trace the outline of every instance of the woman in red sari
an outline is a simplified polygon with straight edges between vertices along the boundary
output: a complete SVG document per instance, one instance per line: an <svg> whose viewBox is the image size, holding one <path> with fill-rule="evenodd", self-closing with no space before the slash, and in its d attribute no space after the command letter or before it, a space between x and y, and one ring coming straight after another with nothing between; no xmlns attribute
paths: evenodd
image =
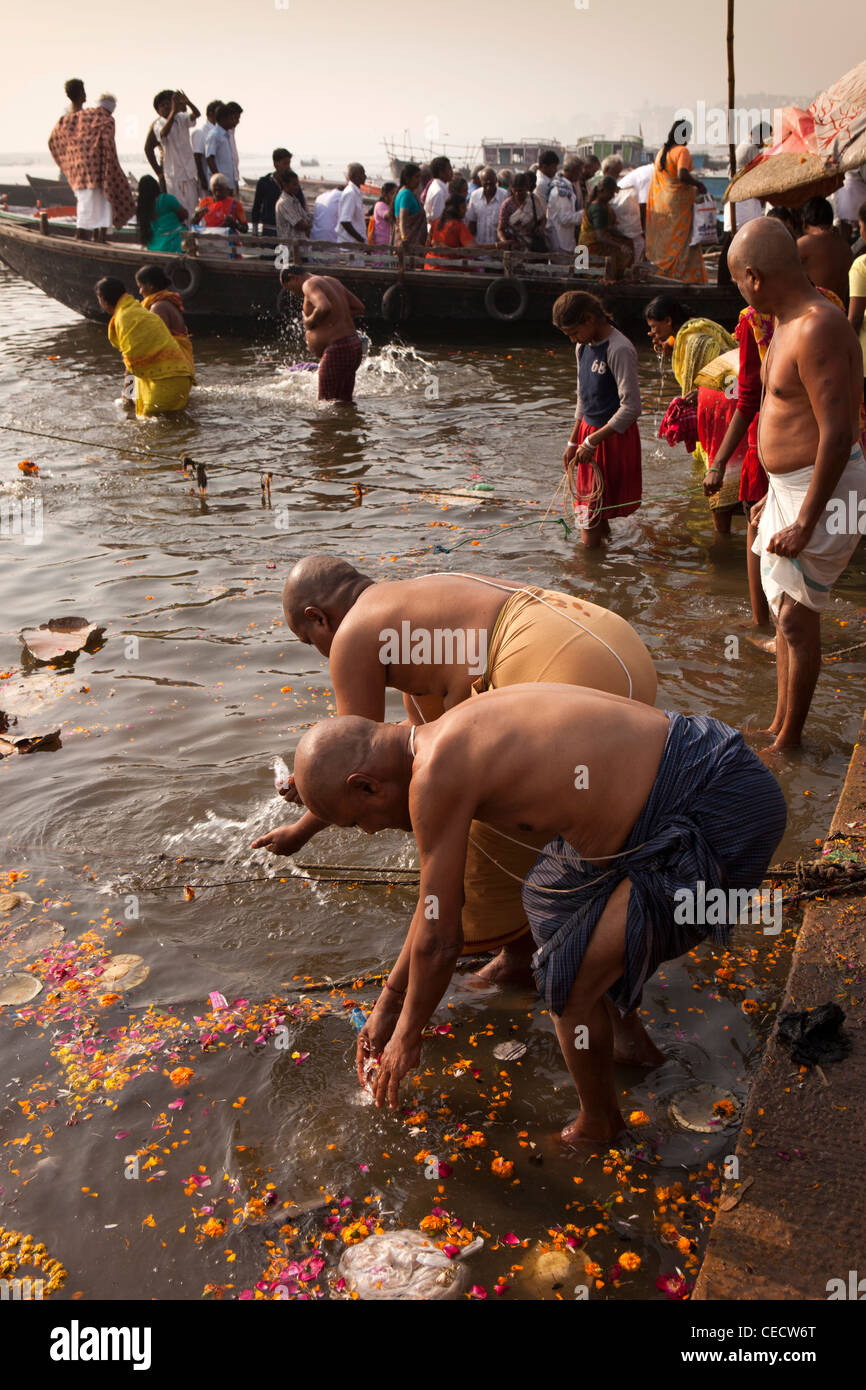
<svg viewBox="0 0 866 1390"><path fill-rule="evenodd" d="M691 245L693 207L697 193L706 193L705 185L694 177L692 159L687 147L692 131L688 121L680 120L675 122L655 160L648 198L646 230L646 259L654 264L661 273L679 281L691 283L705 283L707 278L700 247Z"/></svg>
<svg viewBox="0 0 866 1390"><path fill-rule="evenodd" d="M456 249L476 245L475 239L463 221L467 206L465 196L455 195L448 198L441 214L433 223L431 228L430 245ZM464 258L435 255L430 251L425 258L425 269L462 270L469 268Z"/></svg>
<svg viewBox="0 0 866 1390"><path fill-rule="evenodd" d="M197 224L202 223L209 229L226 229L231 233L247 231L247 219L242 204L232 195L226 177L218 173L210 179L210 194L200 199L192 221Z"/></svg>

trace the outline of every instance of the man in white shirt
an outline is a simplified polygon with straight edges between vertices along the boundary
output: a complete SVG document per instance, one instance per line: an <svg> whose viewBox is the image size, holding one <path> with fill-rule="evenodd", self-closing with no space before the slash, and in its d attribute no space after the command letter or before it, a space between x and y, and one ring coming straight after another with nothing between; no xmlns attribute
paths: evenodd
<svg viewBox="0 0 866 1390"><path fill-rule="evenodd" d="M351 163L347 170L347 182L340 195L338 213L337 242L341 244L366 243L366 227L363 198L361 187L366 178L364 166L358 163Z"/></svg>
<svg viewBox="0 0 866 1390"><path fill-rule="evenodd" d="M223 104L221 100L216 99L208 104L206 108L206 118L201 127L197 127L191 134L191 147L194 155L198 176L199 188L207 193L209 189L210 172L206 160L206 145L207 139L214 127L216 119L216 112Z"/></svg>
<svg viewBox="0 0 866 1390"><path fill-rule="evenodd" d="M162 149L161 171L165 192L174 196L189 215L193 212L198 202L198 173L190 137L191 130L201 113L182 91L163 91L153 100L157 116L151 128L154 140Z"/></svg>
<svg viewBox="0 0 866 1390"><path fill-rule="evenodd" d="M650 186L652 180L654 165L650 162L628 170L618 178L618 188L620 192L628 190L636 194L642 231L645 239L646 223L646 212ZM645 254L645 240L644 245L641 249L641 260ZM637 246L635 246L635 259L637 262Z"/></svg>
<svg viewBox="0 0 866 1390"><path fill-rule="evenodd" d="M215 123L207 138L205 150L207 166L211 177L216 173L221 174L226 180L231 192L235 192L234 175L234 163L230 132L237 120L226 103L217 109Z"/></svg>
<svg viewBox="0 0 866 1390"><path fill-rule="evenodd" d="M508 196L506 190L498 187L496 170L488 165L480 173L480 187L471 194L465 219L468 228L475 238L477 243L484 245L495 245L497 240L497 230L500 208Z"/></svg>
<svg viewBox="0 0 866 1390"><path fill-rule="evenodd" d="M555 151L549 149L542 152L539 158L535 191L547 205L560 160Z"/></svg>
<svg viewBox="0 0 866 1390"><path fill-rule="evenodd" d="M650 162L625 171L618 180L618 187L623 188L632 188L637 192L639 204L645 207L648 200L649 189L652 179L654 165Z"/></svg>
<svg viewBox="0 0 866 1390"><path fill-rule="evenodd" d="M339 207L343 190L339 188L334 188L318 195L314 204L311 238L315 241L336 242L339 217Z"/></svg>
<svg viewBox="0 0 866 1390"><path fill-rule="evenodd" d="M563 165L562 171L556 174L549 189L548 198L548 239L551 250L574 254L577 234L583 215L582 200L579 182L583 167L582 161L577 156L568 156Z"/></svg>
<svg viewBox="0 0 866 1390"><path fill-rule="evenodd" d="M427 220L428 230L440 216L444 208L448 195L448 185L453 177L453 170L450 160L444 156L437 156L429 163L432 177L424 201L424 210Z"/></svg>

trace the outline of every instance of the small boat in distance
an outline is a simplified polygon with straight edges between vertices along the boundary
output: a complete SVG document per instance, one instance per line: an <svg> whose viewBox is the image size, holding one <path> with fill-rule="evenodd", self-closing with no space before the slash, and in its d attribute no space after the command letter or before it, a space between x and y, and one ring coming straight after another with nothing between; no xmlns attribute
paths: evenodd
<svg viewBox="0 0 866 1390"><path fill-rule="evenodd" d="M300 162L301 167L320 167L320 161L314 157L309 159L301 159Z"/></svg>

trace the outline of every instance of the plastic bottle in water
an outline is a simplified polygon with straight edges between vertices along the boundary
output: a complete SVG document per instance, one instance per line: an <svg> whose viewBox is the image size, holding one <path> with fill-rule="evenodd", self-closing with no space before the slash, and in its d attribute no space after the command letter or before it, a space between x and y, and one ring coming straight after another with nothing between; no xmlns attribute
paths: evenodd
<svg viewBox="0 0 866 1390"><path fill-rule="evenodd" d="M360 1031L364 1026L367 1020L366 1016L359 1006L355 1006L350 1010L348 1015L350 1023L356 1031Z"/></svg>
<svg viewBox="0 0 866 1390"><path fill-rule="evenodd" d="M276 791L280 793L288 790L291 780L291 775L285 762L281 757L277 756L274 760L274 782Z"/></svg>

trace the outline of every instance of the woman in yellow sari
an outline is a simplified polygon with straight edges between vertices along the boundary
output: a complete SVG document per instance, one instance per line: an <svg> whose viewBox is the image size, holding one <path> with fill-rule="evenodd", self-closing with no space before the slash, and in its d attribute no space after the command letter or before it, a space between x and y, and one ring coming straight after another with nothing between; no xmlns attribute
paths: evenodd
<svg viewBox="0 0 866 1390"><path fill-rule="evenodd" d="M694 443L692 457L703 469L707 484L704 489L712 514L714 529L723 534L729 533L733 515L739 511L739 486L745 447L732 452L722 469L715 466L715 454L736 406L736 395L727 396L723 389L714 389L700 376L711 363L737 348L737 340L718 323L703 317L690 317L686 307L668 294L662 294L645 307L644 314L653 348L663 358L671 353L673 372L681 393L677 400L694 411ZM736 366L728 371L736 376Z"/></svg>
<svg viewBox="0 0 866 1390"><path fill-rule="evenodd" d="M126 289L121 281L107 276L96 284L96 296L101 308L110 315L108 334L110 343L121 352L127 371L135 377L135 398L136 416L146 416L185 409L194 377L190 361L160 317L144 308Z"/></svg>
<svg viewBox="0 0 866 1390"><path fill-rule="evenodd" d="M646 226L646 259L654 264L662 274L683 282L704 284L707 278L700 247L691 245L693 207L697 192L705 193L705 187L692 173L692 159L687 147L692 131L688 121L680 120L674 123L662 148L656 157L648 198Z"/></svg>

